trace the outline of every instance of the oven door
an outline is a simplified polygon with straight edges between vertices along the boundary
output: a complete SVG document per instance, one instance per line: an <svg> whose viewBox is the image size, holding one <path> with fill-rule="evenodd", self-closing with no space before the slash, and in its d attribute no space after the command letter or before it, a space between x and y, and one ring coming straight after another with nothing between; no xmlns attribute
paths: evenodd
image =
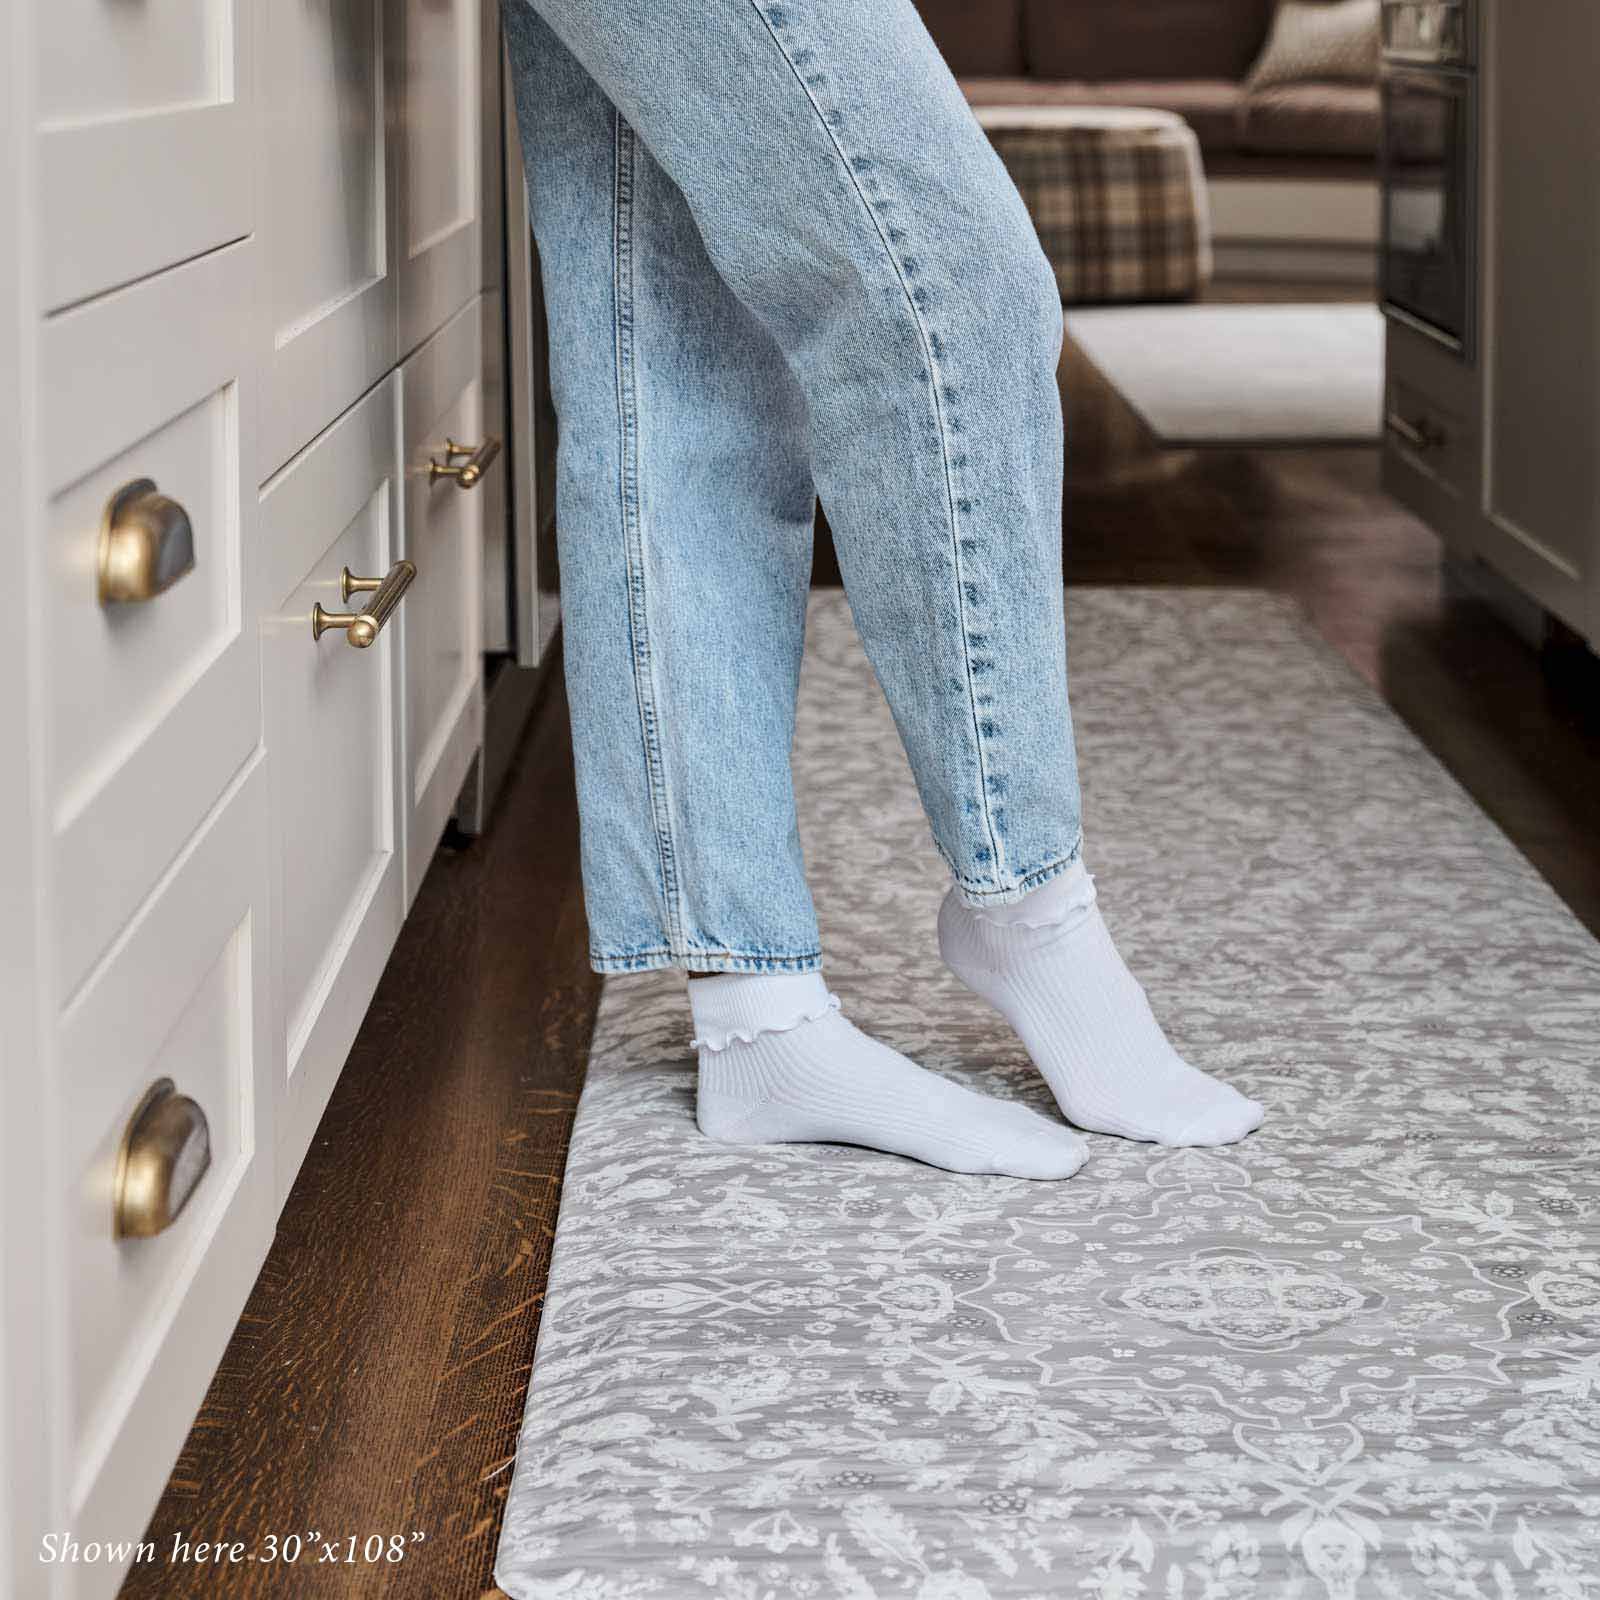
<svg viewBox="0 0 1600 1600"><path fill-rule="evenodd" d="M1477 231L1476 82L1472 74L1450 69L1390 66L1383 71L1382 214L1380 293L1385 313L1412 326L1470 361L1473 354Z"/></svg>

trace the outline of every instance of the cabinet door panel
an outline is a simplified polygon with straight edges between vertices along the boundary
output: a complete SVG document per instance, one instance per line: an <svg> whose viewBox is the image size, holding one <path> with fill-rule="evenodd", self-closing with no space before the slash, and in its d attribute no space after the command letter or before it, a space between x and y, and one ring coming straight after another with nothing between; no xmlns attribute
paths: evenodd
<svg viewBox="0 0 1600 1600"><path fill-rule="evenodd" d="M400 260L400 342L402 351L410 352L455 313L480 286L482 276L481 209L480 0L391 0L397 57Z"/></svg>
<svg viewBox="0 0 1600 1600"><path fill-rule="evenodd" d="M404 719L407 904L413 897L454 805L472 756L482 739L480 554L485 476L475 488L461 489L452 478L433 476L431 464L446 462L447 442L479 444L483 422L481 325L479 303L473 299L401 367L405 485L404 552L419 570L404 616ZM504 470L498 458L488 469L491 474Z"/></svg>
<svg viewBox="0 0 1600 1600"><path fill-rule="evenodd" d="M358 577L381 576L396 558L398 502L396 444L398 379L390 377L268 486L259 510L268 608L261 625L268 745L273 754L273 848L281 1003L274 1055L279 1075L279 1186L283 1199L340 1072L400 926L403 882L399 838L397 612L367 649L352 648L337 628L312 637L312 605L334 613L359 609L342 598L339 573L346 566Z"/></svg>
<svg viewBox="0 0 1600 1600"><path fill-rule="evenodd" d="M1600 319L1596 319L1593 265L1600 242L1600 117L1572 115L1572 108L1592 100L1592 68L1600 47L1600 18L1590 0L1557 0L1534 28L1499 6L1491 8L1493 70L1487 73L1489 182L1489 328L1484 555L1537 599L1577 628L1583 628L1600 544L1600 460L1594 447L1595 422L1600 412Z"/></svg>
<svg viewBox="0 0 1600 1600"><path fill-rule="evenodd" d="M193 831L260 738L258 659L243 622L254 605L244 558L252 376L246 326L236 313L253 280L252 245L246 241L51 319L43 332L39 409L40 447L48 493L45 659L52 706L55 891L73 914L56 919L60 992L70 993ZM102 518L113 492L143 477L184 507L192 534L193 568L162 592L138 601L102 602L96 577Z"/></svg>
<svg viewBox="0 0 1600 1600"><path fill-rule="evenodd" d="M252 231L252 187L240 177L251 168L252 108L248 21L242 0L174 0L158 5L128 5L121 0L52 0L37 5L41 301L52 309L134 280Z"/></svg>
<svg viewBox="0 0 1600 1600"><path fill-rule="evenodd" d="M272 1201L272 1106L267 1065L269 913L264 765L258 756L184 852L60 1021L59 1232L66 1289L67 1489L61 1524L135 1538L144 1527L265 1255L277 1213ZM210 1161L170 1226L149 1237L115 1237L113 1222L119 1144L143 1093L163 1077L198 1105L207 1123ZM119 1574L99 1565L80 1568L78 1594L111 1595Z"/></svg>
<svg viewBox="0 0 1600 1600"><path fill-rule="evenodd" d="M387 96L383 52L386 17L383 0L326 0L318 5L261 5L258 10L262 72L272 91L262 101L260 151L266 248L264 295L269 343L263 410L262 474L273 471L383 375L397 358L393 183L386 143Z"/></svg>

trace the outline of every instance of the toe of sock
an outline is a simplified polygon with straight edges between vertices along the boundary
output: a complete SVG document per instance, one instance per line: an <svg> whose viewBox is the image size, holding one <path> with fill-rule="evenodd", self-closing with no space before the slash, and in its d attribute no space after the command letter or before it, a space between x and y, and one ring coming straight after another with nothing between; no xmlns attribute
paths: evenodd
<svg viewBox="0 0 1600 1600"><path fill-rule="evenodd" d="M1179 1135L1167 1142L1179 1146L1213 1146L1236 1142L1260 1126L1265 1117L1265 1108L1261 1103L1236 1093L1207 1109L1185 1126Z"/></svg>
<svg viewBox="0 0 1600 1600"><path fill-rule="evenodd" d="M1063 1127L1049 1129L1044 1133L995 1153L995 1171L1029 1179L1056 1180L1073 1176L1087 1159L1089 1152L1086 1143L1070 1130Z"/></svg>

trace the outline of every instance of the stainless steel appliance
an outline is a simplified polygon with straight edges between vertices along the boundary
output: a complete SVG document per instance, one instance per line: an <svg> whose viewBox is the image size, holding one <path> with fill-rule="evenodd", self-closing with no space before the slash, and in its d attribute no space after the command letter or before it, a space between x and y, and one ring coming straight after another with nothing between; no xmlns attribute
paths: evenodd
<svg viewBox="0 0 1600 1600"><path fill-rule="evenodd" d="M1385 314L1412 327L1470 362L1474 358L1477 257L1477 139L1478 105L1476 7L1468 0L1384 0L1383 12L1380 299Z"/></svg>
<svg viewBox="0 0 1600 1600"><path fill-rule="evenodd" d="M1382 45L1385 61L1472 68L1477 62L1476 0L1382 0Z"/></svg>

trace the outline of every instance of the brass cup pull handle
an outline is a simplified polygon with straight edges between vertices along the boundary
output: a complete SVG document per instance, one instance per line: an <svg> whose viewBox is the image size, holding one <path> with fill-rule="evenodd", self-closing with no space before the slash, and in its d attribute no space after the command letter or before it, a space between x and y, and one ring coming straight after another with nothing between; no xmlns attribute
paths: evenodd
<svg viewBox="0 0 1600 1600"><path fill-rule="evenodd" d="M98 544L98 600L103 605L147 601L172 586L195 566L193 527L182 504L160 492L152 479L139 478L122 485L110 498L103 513Z"/></svg>
<svg viewBox="0 0 1600 1600"><path fill-rule="evenodd" d="M447 439L444 461L429 460L429 484L443 477L453 478L459 489L468 490L476 486L501 449L501 442L498 438L490 437L477 446L461 445ZM457 457L465 457L465 461L456 461Z"/></svg>
<svg viewBox="0 0 1600 1600"><path fill-rule="evenodd" d="M152 1237L174 1223L209 1168L211 1156L209 1129L205 1113L195 1100L177 1093L172 1079L163 1077L150 1086L130 1117L119 1145L113 1191L113 1236L120 1239Z"/></svg>
<svg viewBox="0 0 1600 1600"><path fill-rule="evenodd" d="M346 602L356 593L371 593L372 599L359 613L329 613L316 603L312 609L312 630L314 639L319 640L324 632L334 629L344 629L349 646L365 649L373 643L417 575L417 569L411 561L402 559L396 562L383 578L360 578L352 575L348 567L342 568L340 580L341 595Z"/></svg>

